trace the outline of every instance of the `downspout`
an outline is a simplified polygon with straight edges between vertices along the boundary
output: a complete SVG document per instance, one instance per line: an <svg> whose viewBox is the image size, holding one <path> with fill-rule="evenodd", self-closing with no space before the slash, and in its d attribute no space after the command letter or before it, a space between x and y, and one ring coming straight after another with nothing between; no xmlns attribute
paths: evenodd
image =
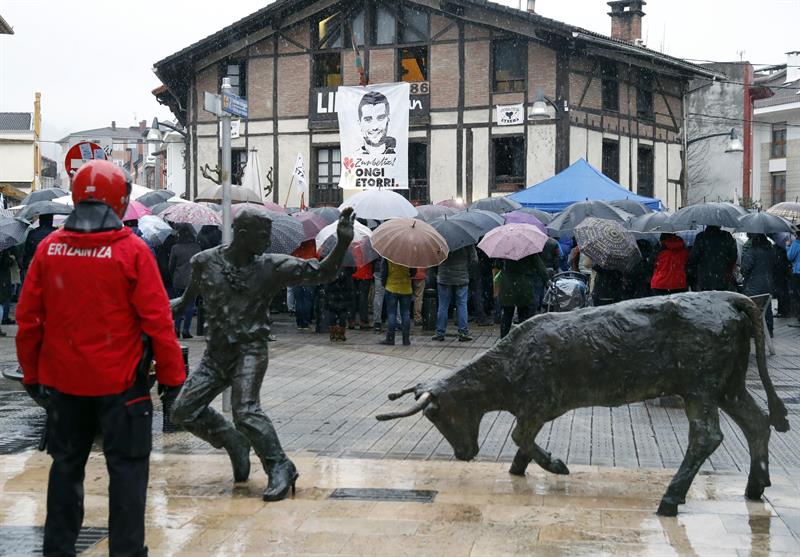
<svg viewBox="0 0 800 557"><path fill-rule="evenodd" d="M687 105L686 82L684 82L681 89L683 118L682 149L682 174L683 178L681 182L681 198L676 201L676 209L686 205L688 198L688 118Z"/></svg>
<svg viewBox="0 0 800 557"><path fill-rule="evenodd" d="M743 134L744 149L742 154L743 158L743 181L742 198L748 200L751 205L753 201L751 193L752 153L752 129L753 101L751 93L751 86L753 75L753 68L751 64L745 62L744 75L744 111Z"/></svg>

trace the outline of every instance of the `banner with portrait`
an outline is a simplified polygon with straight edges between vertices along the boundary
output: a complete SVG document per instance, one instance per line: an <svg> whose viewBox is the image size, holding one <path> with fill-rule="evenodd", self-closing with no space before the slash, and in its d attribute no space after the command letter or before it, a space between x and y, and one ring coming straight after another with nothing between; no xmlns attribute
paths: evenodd
<svg viewBox="0 0 800 557"><path fill-rule="evenodd" d="M408 139L410 100L410 83L394 83L359 87L338 87L336 99L339 125L342 163L340 182L340 188L360 190L378 188L393 189L408 189Z"/></svg>

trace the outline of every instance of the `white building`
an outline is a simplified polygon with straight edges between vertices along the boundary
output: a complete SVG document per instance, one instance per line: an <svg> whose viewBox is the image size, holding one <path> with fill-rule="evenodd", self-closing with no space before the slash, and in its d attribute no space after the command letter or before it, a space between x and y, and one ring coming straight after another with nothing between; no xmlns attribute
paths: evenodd
<svg viewBox="0 0 800 557"><path fill-rule="evenodd" d="M0 112L0 186L8 196L8 188L28 190L32 187L35 179L35 134L32 127L33 117L32 113L20 112Z"/></svg>
<svg viewBox="0 0 800 557"><path fill-rule="evenodd" d="M787 53L787 64L762 69L756 75L755 83L772 89L774 96L755 102L754 119L753 178L754 196L759 196L761 205L766 208L779 202L800 199L800 51Z"/></svg>

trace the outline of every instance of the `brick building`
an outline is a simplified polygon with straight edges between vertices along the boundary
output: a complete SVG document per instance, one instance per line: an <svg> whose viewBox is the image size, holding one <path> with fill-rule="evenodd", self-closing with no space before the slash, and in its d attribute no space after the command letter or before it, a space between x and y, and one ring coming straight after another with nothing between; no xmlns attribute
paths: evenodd
<svg viewBox="0 0 800 557"><path fill-rule="evenodd" d="M336 86L358 84L353 41L359 46L370 83L412 81L412 102L409 153L409 197L420 204L459 196L469 200L515 191L552 175L582 157L634 192L659 197L669 206L681 205L683 102L690 78L719 76L715 72L645 48L640 41L643 0L620 0L609 2L613 38L539 16L530 1L526 12L481 0L280 0L155 64L155 72L166 87L156 95L190 131L189 194L193 195L205 180L196 171L205 164L218 165L220 157L216 119L202 109L204 91L218 92L223 77L230 77L235 92L249 100L249 119L240 123L240 137L233 142L234 171L256 147L263 168L274 168L274 200L283 204L297 152L304 154L311 180L311 204L337 204L344 193L337 188L340 156L335 109ZM523 104L525 123L506 126L497 123L495 106ZM547 114L533 113L535 101L547 101ZM293 193L288 204L298 204Z"/></svg>

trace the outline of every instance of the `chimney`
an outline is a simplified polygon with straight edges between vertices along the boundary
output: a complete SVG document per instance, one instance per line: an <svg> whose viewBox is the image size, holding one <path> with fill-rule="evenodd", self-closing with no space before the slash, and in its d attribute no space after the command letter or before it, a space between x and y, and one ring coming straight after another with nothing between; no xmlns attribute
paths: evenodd
<svg viewBox="0 0 800 557"><path fill-rule="evenodd" d="M535 14L535 8L536 0L527 0L527 12L531 14Z"/></svg>
<svg viewBox="0 0 800 557"><path fill-rule="evenodd" d="M791 83L800 80L800 51L787 52L787 61L786 78L785 83Z"/></svg>
<svg viewBox="0 0 800 557"><path fill-rule="evenodd" d="M117 122L113 121L111 123L111 128L112 130L116 130L116 123Z"/></svg>
<svg viewBox="0 0 800 557"><path fill-rule="evenodd" d="M640 42L642 34L641 23L642 19L645 15L641 8L646 4L646 0L615 0L607 2L612 11L607 14L611 17L611 37L617 39L636 44Z"/></svg>
<svg viewBox="0 0 800 557"><path fill-rule="evenodd" d="M143 133L147 128L147 121L145 120L141 120L139 123L139 131Z"/></svg>

